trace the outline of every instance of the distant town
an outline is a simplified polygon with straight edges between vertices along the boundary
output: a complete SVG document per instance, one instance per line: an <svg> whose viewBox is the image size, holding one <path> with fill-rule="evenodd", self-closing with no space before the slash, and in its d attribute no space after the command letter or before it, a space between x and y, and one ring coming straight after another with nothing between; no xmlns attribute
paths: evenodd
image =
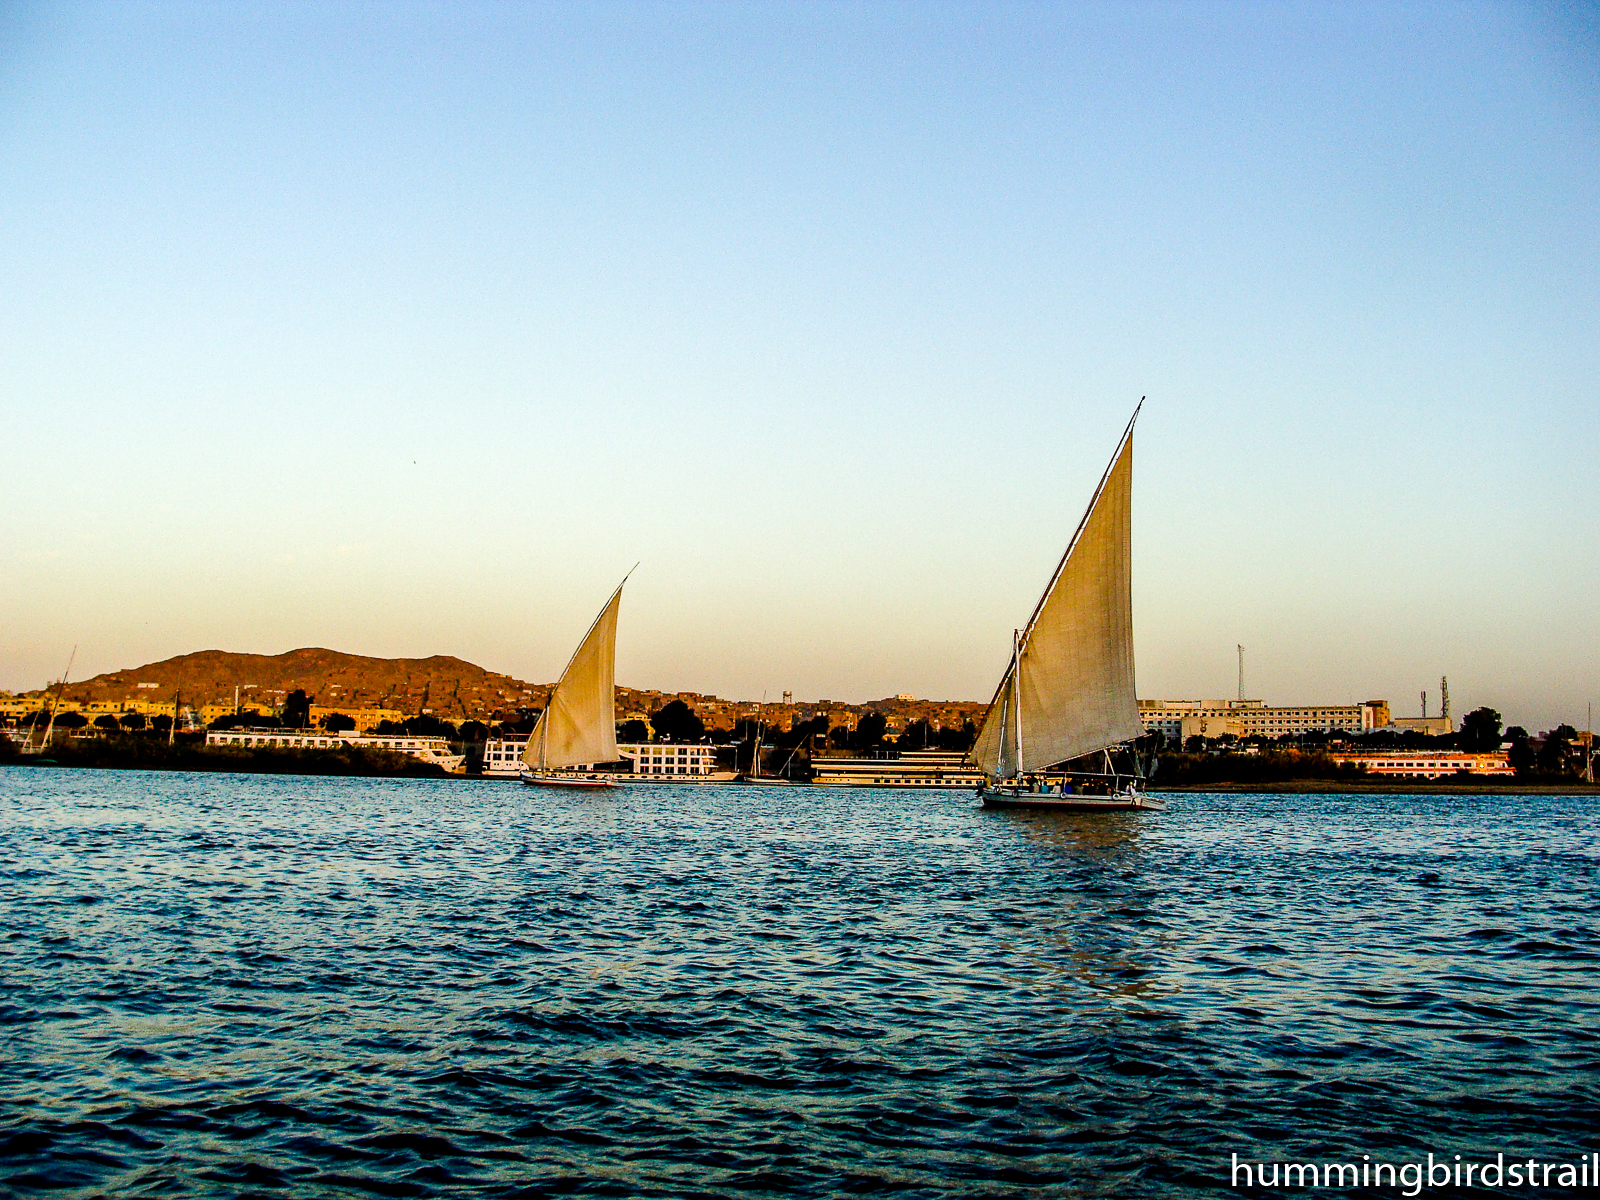
<svg viewBox="0 0 1600 1200"><path fill-rule="evenodd" d="M46 726L60 742L162 735L230 747L324 749L339 739L406 753L455 771L480 772L520 750L546 700L551 685L526 682L453 657L381 659L310 647L274 656L205 651L18 694L0 692L0 724L12 744L34 746ZM1499 714L1483 707L1456 722L1449 711L1448 680L1441 680L1434 714L1423 692L1418 716L1399 715L1381 698L1354 704L1269 705L1258 699L1139 700L1142 751L1163 757L1169 776L1197 784L1261 772L1286 754L1298 756L1285 770L1434 779L1455 776L1593 776L1593 734L1566 726L1538 732L1502 727ZM616 690L617 734L640 762L651 757L636 748L654 743L728 747L755 742L790 751L785 763L808 769L819 756L889 758L915 753L919 771L940 765L950 779L968 783L971 772L955 770L980 726L987 702L926 699L903 693L863 703L796 699L788 693L763 701L618 686ZM708 773L718 764L710 752L702 760Z"/></svg>

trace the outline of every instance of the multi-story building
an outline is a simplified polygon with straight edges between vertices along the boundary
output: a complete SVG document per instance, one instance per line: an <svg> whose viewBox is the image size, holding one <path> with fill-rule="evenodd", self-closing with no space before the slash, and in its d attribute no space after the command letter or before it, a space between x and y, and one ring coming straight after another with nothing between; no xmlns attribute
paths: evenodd
<svg viewBox="0 0 1600 1200"><path fill-rule="evenodd" d="M1183 741L1192 736L1212 738L1228 734L1241 738L1256 736L1273 738L1315 732L1366 733L1390 723L1388 702L1374 699L1357 705L1314 705L1267 707L1259 700L1202 700L1139 700L1140 719L1146 732L1160 731L1170 740Z"/></svg>
<svg viewBox="0 0 1600 1200"><path fill-rule="evenodd" d="M314 704L309 707L309 719L312 724L320 726L323 720L336 713L349 717L355 724L355 729L362 732L373 730L381 723L386 721L398 724L406 720L406 714L400 711L386 708L321 706Z"/></svg>
<svg viewBox="0 0 1600 1200"><path fill-rule="evenodd" d="M1393 717L1388 725L1383 727L1386 731L1419 733L1429 736L1443 736L1454 732L1452 719L1448 716Z"/></svg>

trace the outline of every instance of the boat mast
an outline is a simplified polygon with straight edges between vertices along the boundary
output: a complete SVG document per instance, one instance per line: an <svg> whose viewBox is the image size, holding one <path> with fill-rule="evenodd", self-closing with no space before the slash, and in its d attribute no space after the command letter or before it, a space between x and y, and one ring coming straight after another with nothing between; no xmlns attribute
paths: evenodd
<svg viewBox="0 0 1600 1200"><path fill-rule="evenodd" d="M997 758L996 763L997 771L1003 761L1005 744L1007 739L1010 705L1001 703L998 714L1000 723L997 747ZM1003 678L1000 688L1002 696L1006 684Z"/></svg>
<svg viewBox="0 0 1600 1200"><path fill-rule="evenodd" d="M545 708L539 719L540 742L539 753L539 769L542 771L546 769L548 731L549 715L559 682L551 687L547 695Z"/></svg>
<svg viewBox="0 0 1600 1200"><path fill-rule="evenodd" d="M1023 733L1020 678L1020 658L1021 630L1014 630L1012 684L1015 712L1015 729L1016 759L1013 777L1021 776L1022 768L1023 744Z"/></svg>
<svg viewBox="0 0 1600 1200"><path fill-rule="evenodd" d="M76 647L75 645L69 657L69 662L58 686L55 699L51 708L50 716L45 735L41 743L41 750L49 746L53 732L53 726L71 667L75 659Z"/></svg>

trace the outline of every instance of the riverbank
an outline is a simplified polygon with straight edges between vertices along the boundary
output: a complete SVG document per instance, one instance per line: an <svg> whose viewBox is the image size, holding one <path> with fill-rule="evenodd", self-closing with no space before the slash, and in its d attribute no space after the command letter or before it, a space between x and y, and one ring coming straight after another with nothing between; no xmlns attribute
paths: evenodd
<svg viewBox="0 0 1600 1200"><path fill-rule="evenodd" d="M55 742L40 756L5 756L0 764L37 767L274 774L280 775L442 778L446 775L439 767L398 752L346 747L322 749L286 749L254 747L208 746L202 742L181 740L171 745L157 739L127 737L99 739L65 739Z"/></svg>
<svg viewBox="0 0 1600 1200"><path fill-rule="evenodd" d="M1502 782L1480 782L1360 781L1311 780L1232 783L1220 782L1151 786L1150 791L1161 794L1283 794L1348 795L1384 794L1389 795L1585 795L1600 797L1600 786L1581 783L1521 783L1509 780Z"/></svg>

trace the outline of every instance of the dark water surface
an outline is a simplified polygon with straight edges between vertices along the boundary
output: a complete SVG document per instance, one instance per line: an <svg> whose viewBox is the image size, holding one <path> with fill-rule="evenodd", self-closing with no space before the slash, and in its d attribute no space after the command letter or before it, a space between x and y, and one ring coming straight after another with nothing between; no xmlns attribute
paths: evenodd
<svg viewBox="0 0 1600 1200"><path fill-rule="evenodd" d="M512 784L9 769L0 770L0 1191L13 1195L528 1196L998 1195L1179 1196L1226 1190L1230 1153L1260 1160L1496 1153L1567 1159L1600 1146L1600 804L1580 797L1179 797L1167 814L1084 818L982 812L960 793L646 787L605 798L537 792Z"/></svg>

